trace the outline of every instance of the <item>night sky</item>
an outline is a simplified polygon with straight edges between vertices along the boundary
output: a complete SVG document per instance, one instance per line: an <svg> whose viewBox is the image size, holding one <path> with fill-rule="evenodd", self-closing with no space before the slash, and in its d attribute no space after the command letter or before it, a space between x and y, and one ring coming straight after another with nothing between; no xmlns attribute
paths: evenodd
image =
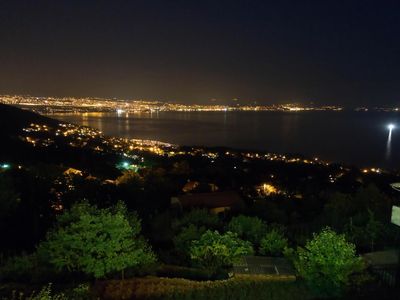
<svg viewBox="0 0 400 300"><path fill-rule="evenodd" d="M88 96L155 99L191 103L208 103L215 98L217 103L225 103L236 97L243 103L311 102L351 105L400 105L400 0L321 1L277 1L170 0L118 1L61 0L43 1L0 0L0 93L27 94L42 96Z"/></svg>

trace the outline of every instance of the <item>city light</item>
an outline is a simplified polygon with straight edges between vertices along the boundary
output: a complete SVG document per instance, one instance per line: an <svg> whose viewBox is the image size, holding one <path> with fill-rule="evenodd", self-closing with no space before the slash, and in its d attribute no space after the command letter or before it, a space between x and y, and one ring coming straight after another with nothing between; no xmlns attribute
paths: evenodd
<svg viewBox="0 0 400 300"><path fill-rule="evenodd" d="M294 103L261 105L226 105L211 103L213 104L195 104L171 103L153 99L134 99L126 100L111 98L102 98L90 97L86 98L66 97L40 97L16 95L0 95L0 103L14 105L25 108L34 109L38 112L45 113L50 113L77 112L86 113L115 112L119 116L125 113L132 113L147 112L149 113L167 111L182 111L187 112L196 111L200 112L215 111L223 112L234 111L334 111L342 111L343 107L335 105L302 105Z"/></svg>
<svg viewBox="0 0 400 300"><path fill-rule="evenodd" d="M393 131L391 130L395 129L395 125L394 124L390 124L387 126L388 130Z"/></svg>

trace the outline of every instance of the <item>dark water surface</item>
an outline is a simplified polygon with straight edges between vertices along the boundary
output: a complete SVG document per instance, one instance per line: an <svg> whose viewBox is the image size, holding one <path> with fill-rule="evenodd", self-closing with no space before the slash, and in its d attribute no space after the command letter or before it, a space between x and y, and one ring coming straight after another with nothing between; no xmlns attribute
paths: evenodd
<svg viewBox="0 0 400 300"><path fill-rule="evenodd" d="M159 113L126 114L102 113L74 114L59 114L51 116L62 120L99 129L107 135L132 138L158 140L183 145L222 146L244 149L262 150L279 153L302 154L312 157L316 156L326 160L368 167L382 167L390 169L400 169L400 113L356 112L205 112L161 112ZM387 126L390 122L397 126L392 132L390 138Z"/></svg>

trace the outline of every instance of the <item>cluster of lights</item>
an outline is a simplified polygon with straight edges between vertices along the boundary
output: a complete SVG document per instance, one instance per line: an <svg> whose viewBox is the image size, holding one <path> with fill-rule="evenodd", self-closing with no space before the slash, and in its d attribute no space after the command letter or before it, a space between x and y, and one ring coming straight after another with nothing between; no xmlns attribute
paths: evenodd
<svg viewBox="0 0 400 300"><path fill-rule="evenodd" d="M378 173L378 174L382 173L382 170L379 168L371 168L369 169L363 169L362 172L365 173Z"/></svg>
<svg viewBox="0 0 400 300"><path fill-rule="evenodd" d="M143 157L138 157L137 154L141 152L151 153L155 155L168 157L189 155L194 156L200 155L209 159L210 163L214 163L219 157L220 153L201 148L196 148L182 149L176 145L157 141L147 140L131 139L112 137L105 137L101 132L91 128L64 123L60 123L54 128L47 126L49 125L30 124L30 127L23 129L26 133L25 140L35 146L48 146L55 142L54 136L68 137L70 146L79 147L89 147L95 151L107 153L116 153L127 159L118 165L123 169L135 169L140 168L144 161ZM227 151L223 154L229 157L242 159L244 163L249 159L256 159L283 162L284 163L293 163L329 166L330 164L316 157L312 159L307 159L296 157L289 157L285 155L270 153L242 152ZM379 173L382 171L377 168L363 169L364 173L372 172ZM387 127L390 131L394 130L396 126L388 123ZM337 179L333 175L328 178L332 183ZM35 133L46 133L46 136L36 136ZM129 163L129 159L138 163L133 164ZM234 169L239 168L234 165Z"/></svg>
<svg viewBox="0 0 400 300"><path fill-rule="evenodd" d="M236 103L233 105L225 105L213 103L211 104L188 104L170 103L154 100L139 100L135 99L127 100L103 98L82 98L66 97L62 98L50 97L42 97L2 95L0 101L5 104L17 105L23 107L27 107L45 113L72 112L76 113L79 112L116 112L120 116L124 113L132 113L168 111L182 111L186 112L195 111L219 111L223 112L232 111L286 111L290 112L309 111L341 111L343 108L339 106L316 106L293 104L294 103L284 104L262 105L239 105Z"/></svg>

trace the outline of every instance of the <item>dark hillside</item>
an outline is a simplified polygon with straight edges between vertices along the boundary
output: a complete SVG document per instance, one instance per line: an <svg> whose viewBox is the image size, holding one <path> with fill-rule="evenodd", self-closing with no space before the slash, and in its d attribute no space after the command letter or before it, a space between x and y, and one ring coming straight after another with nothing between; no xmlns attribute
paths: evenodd
<svg viewBox="0 0 400 300"><path fill-rule="evenodd" d="M56 120L48 118L32 112L8 105L0 104L0 135L4 136L9 135L17 134L23 128L27 126L32 123L37 123L46 124L50 126L54 126L61 122Z"/></svg>
<svg viewBox="0 0 400 300"><path fill-rule="evenodd" d="M51 146L45 147L34 147L25 141L20 137L25 135L23 128L29 127L31 123L45 125L51 128L57 128L61 122L35 113L0 103L0 162L6 162L22 164L34 164L38 163L53 164L72 167L79 169L85 170L93 174L101 175L106 177L110 176L114 176L118 174L114 166L117 159L116 155L95 153L92 149L85 147L74 147L70 146L68 141L61 136L59 137L52 136L55 142Z"/></svg>

